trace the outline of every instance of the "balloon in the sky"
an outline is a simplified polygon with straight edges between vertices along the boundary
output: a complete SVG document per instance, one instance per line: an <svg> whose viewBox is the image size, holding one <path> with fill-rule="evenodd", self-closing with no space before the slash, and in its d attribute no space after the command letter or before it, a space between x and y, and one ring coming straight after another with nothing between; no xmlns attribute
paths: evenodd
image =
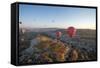
<svg viewBox="0 0 100 68"><path fill-rule="evenodd" d="M22 24L22 22L19 22L19 24Z"/></svg>
<svg viewBox="0 0 100 68"><path fill-rule="evenodd" d="M60 38L62 34L59 30L58 32L56 32L57 39L58 38Z"/></svg>
<svg viewBox="0 0 100 68"><path fill-rule="evenodd" d="M68 27L67 32L69 36L70 37L71 37L75 36L76 32L76 29L73 27Z"/></svg>

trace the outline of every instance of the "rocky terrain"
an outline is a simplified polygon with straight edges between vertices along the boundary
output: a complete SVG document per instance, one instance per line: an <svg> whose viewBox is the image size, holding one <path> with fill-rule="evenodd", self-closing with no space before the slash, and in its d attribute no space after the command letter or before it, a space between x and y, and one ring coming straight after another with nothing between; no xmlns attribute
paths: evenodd
<svg viewBox="0 0 100 68"><path fill-rule="evenodd" d="M83 29L85 30L81 29L78 29L77 32L76 36L72 38L68 37L68 36L65 31L65 29L54 29L54 28L50 30L49 27L47 30L46 28L44 29L39 30L41 29L33 30L32 28L29 32L28 28L23 34L20 30L19 39L19 63L24 64L29 63L29 64L31 63L36 64L34 63L39 63L56 62L62 62L69 61L67 62L72 61L70 62L78 61L95 60L96 60L96 34L95 30ZM57 31L61 31L63 33L60 39L58 41L56 38L55 32Z"/></svg>

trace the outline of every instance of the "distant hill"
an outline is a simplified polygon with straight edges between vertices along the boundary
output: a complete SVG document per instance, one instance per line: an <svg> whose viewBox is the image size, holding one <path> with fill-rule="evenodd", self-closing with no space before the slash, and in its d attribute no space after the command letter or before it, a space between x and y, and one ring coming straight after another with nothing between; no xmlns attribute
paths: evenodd
<svg viewBox="0 0 100 68"><path fill-rule="evenodd" d="M28 31L39 32L53 31L58 31L65 32L67 30L63 28L20 28ZM77 33L84 32L94 33L95 35L95 30L93 29L77 29Z"/></svg>

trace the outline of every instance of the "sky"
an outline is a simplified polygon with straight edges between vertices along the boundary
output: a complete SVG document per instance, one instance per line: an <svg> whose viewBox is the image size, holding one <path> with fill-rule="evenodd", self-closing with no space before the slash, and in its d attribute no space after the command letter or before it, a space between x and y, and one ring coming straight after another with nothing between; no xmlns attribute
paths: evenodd
<svg viewBox="0 0 100 68"><path fill-rule="evenodd" d="M76 27L74 28L85 29L96 29L96 9L92 8L84 8L68 7L64 7L50 6L46 6L34 5L20 4L19 7L19 22L22 22L21 27L25 27L38 28L67 28L71 26Z"/></svg>

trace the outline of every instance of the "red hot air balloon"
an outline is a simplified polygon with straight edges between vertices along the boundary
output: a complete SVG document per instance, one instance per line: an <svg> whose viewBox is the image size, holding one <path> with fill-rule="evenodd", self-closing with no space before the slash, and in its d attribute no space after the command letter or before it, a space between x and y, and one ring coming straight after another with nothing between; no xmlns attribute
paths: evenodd
<svg viewBox="0 0 100 68"><path fill-rule="evenodd" d="M76 32L76 29L73 27L68 27L67 32L69 36L70 37L71 37L75 36Z"/></svg>
<svg viewBox="0 0 100 68"><path fill-rule="evenodd" d="M56 33L57 38L60 38L62 33L59 31L57 32Z"/></svg>

